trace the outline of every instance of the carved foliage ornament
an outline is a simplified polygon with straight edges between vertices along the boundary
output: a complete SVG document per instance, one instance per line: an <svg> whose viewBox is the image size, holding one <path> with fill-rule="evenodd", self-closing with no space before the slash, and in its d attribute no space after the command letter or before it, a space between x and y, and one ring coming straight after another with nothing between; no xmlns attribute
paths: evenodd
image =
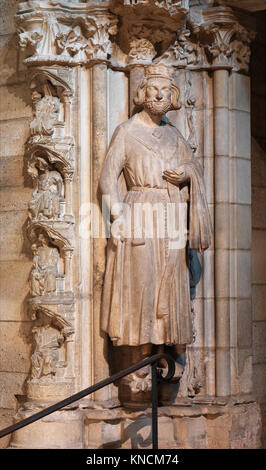
<svg viewBox="0 0 266 470"><path fill-rule="evenodd" d="M189 7L189 0L118 0L125 6L141 7L146 6L154 6L160 9L168 11L171 15L174 15L182 9L188 9Z"/></svg>
<svg viewBox="0 0 266 470"><path fill-rule="evenodd" d="M162 63L169 65L181 67L185 67L189 65L195 66L199 64L203 61L205 57L201 47L200 48L199 42L193 42L190 37L191 37L191 32L188 28L183 28L177 32L177 38L174 43L174 44L169 47L162 56L155 60L155 62Z"/></svg>
<svg viewBox="0 0 266 470"><path fill-rule="evenodd" d="M46 12L37 10L30 13L19 13L17 17L19 40L20 46L25 49L28 56L26 60L27 63L34 61L45 62L80 63L85 62L89 59L96 60L106 60L111 52L111 44L110 37L116 34L117 19L109 13L101 12L96 13L94 17L87 15L67 14L62 11Z"/></svg>
<svg viewBox="0 0 266 470"><path fill-rule="evenodd" d="M154 47L153 45L149 40L145 39L133 39L130 43L130 51L128 55L128 56L131 62L150 61L152 61L155 56L156 56L156 52Z"/></svg>
<svg viewBox="0 0 266 470"><path fill-rule="evenodd" d="M250 43L254 37L254 33L249 32L239 24L235 22L223 23L225 24L213 23L201 26L200 31L205 37L204 41L206 50L212 66L219 67L225 67L232 68L236 71L248 72L250 55ZM208 44L205 43L207 38Z"/></svg>

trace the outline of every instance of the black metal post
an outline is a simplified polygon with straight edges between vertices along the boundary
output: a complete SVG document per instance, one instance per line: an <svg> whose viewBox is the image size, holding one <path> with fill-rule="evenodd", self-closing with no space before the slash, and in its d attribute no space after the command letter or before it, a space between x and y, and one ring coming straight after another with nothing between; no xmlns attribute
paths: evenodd
<svg viewBox="0 0 266 470"><path fill-rule="evenodd" d="M157 367L156 369L157 363L155 362L153 363L152 364L152 437L153 449L158 449L158 390L157 371Z"/></svg>

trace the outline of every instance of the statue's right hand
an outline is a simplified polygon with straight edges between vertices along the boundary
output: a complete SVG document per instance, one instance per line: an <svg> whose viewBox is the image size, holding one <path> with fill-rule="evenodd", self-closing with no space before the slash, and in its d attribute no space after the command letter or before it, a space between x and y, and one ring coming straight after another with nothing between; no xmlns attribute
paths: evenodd
<svg viewBox="0 0 266 470"><path fill-rule="evenodd" d="M118 241L119 241L123 242L125 237L126 227L126 221L124 215L122 214L115 219L111 226L111 238L114 244L117 245Z"/></svg>

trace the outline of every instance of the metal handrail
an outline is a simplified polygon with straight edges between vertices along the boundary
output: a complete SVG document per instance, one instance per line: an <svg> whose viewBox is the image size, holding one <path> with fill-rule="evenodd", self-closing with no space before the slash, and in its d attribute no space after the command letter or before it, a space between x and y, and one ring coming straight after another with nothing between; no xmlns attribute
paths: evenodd
<svg viewBox="0 0 266 470"><path fill-rule="evenodd" d="M5 428L0 431L0 438L5 436L44 417L75 402L96 391L142 368L151 364L152 368L152 437L153 449L158 449L158 390L157 386L158 382L167 382L174 376L175 370L175 361L170 355L162 353L154 355L143 360L138 363L111 376L63 400L52 405L41 411L36 413L29 417L22 420L15 424ZM161 368L157 370L157 362L161 359L165 359L168 366L168 370L166 376L163 376Z"/></svg>

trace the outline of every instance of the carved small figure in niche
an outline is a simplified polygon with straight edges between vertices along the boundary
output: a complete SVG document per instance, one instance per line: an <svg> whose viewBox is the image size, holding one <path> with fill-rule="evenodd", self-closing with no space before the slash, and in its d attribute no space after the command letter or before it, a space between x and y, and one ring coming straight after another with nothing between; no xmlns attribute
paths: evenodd
<svg viewBox="0 0 266 470"><path fill-rule="evenodd" d="M41 379L41 381L54 380L58 369L66 367L67 363L64 361L60 360L60 349L64 341L64 336L60 331L51 325L51 320L45 322L45 324L36 325L32 330L35 344L35 350L31 357L32 366L31 371L31 378L37 380Z"/></svg>
<svg viewBox="0 0 266 470"><path fill-rule="evenodd" d="M34 92L32 97L35 110L35 116L33 120L30 125L31 133L33 135L40 135L49 136L53 134L55 125L58 121L60 106L60 102L57 97L49 96L45 96L38 100L36 99L38 94Z"/></svg>
<svg viewBox="0 0 266 470"><path fill-rule="evenodd" d="M211 222L205 193L202 169L190 146L179 132L163 115L170 110L179 108L178 102L179 90L173 81L170 68L163 65L154 65L146 68L146 76L138 88L135 103L144 109L125 122L118 126L114 134L104 163L100 180L100 190L110 201L110 209L113 220L107 251L107 261L104 284L102 306L101 327L109 336L115 346L127 346L138 347L141 353L136 355L137 360L151 354L153 344L161 353L165 346L174 346L180 355L192 341L192 327L189 276L186 251L187 246L201 252L209 247L211 240ZM149 220L154 230L152 236L139 233L139 228L134 221L136 208L147 206L162 210L163 216L159 223L152 210ZM179 244L171 243L175 237L168 231L171 217L175 216L178 224L181 207L185 207L188 223L188 240ZM127 192L123 200L119 184L120 175L125 177ZM125 213L125 205L130 208L131 217L130 228ZM180 377L180 369L175 374ZM189 196L189 205L185 204Z"/></svg>
<svg viewBox="0 0 266 470"><path fill-rule="evenodd" d="M33 244L32 249L34 255L33 262L33 268L30 276L31 292L32 296L51 295L56 289L56 278L58 274L58 266L59 256L58 249L54 247L49 246L49 242L46 236L40 232L37 243Z"/></svg>
<svg viewBox="0 0 266 470"><path fill-rule="evenodd" d="M62 196L63 181L59 171L51 170L49 165L45 159L39 157L36 165L40 171L40 173L37 186L33 193L33 197L29 202L29 210L32 219L46 220L49 219L58 219L60 216L60 201L63 199Z"/></svg>

